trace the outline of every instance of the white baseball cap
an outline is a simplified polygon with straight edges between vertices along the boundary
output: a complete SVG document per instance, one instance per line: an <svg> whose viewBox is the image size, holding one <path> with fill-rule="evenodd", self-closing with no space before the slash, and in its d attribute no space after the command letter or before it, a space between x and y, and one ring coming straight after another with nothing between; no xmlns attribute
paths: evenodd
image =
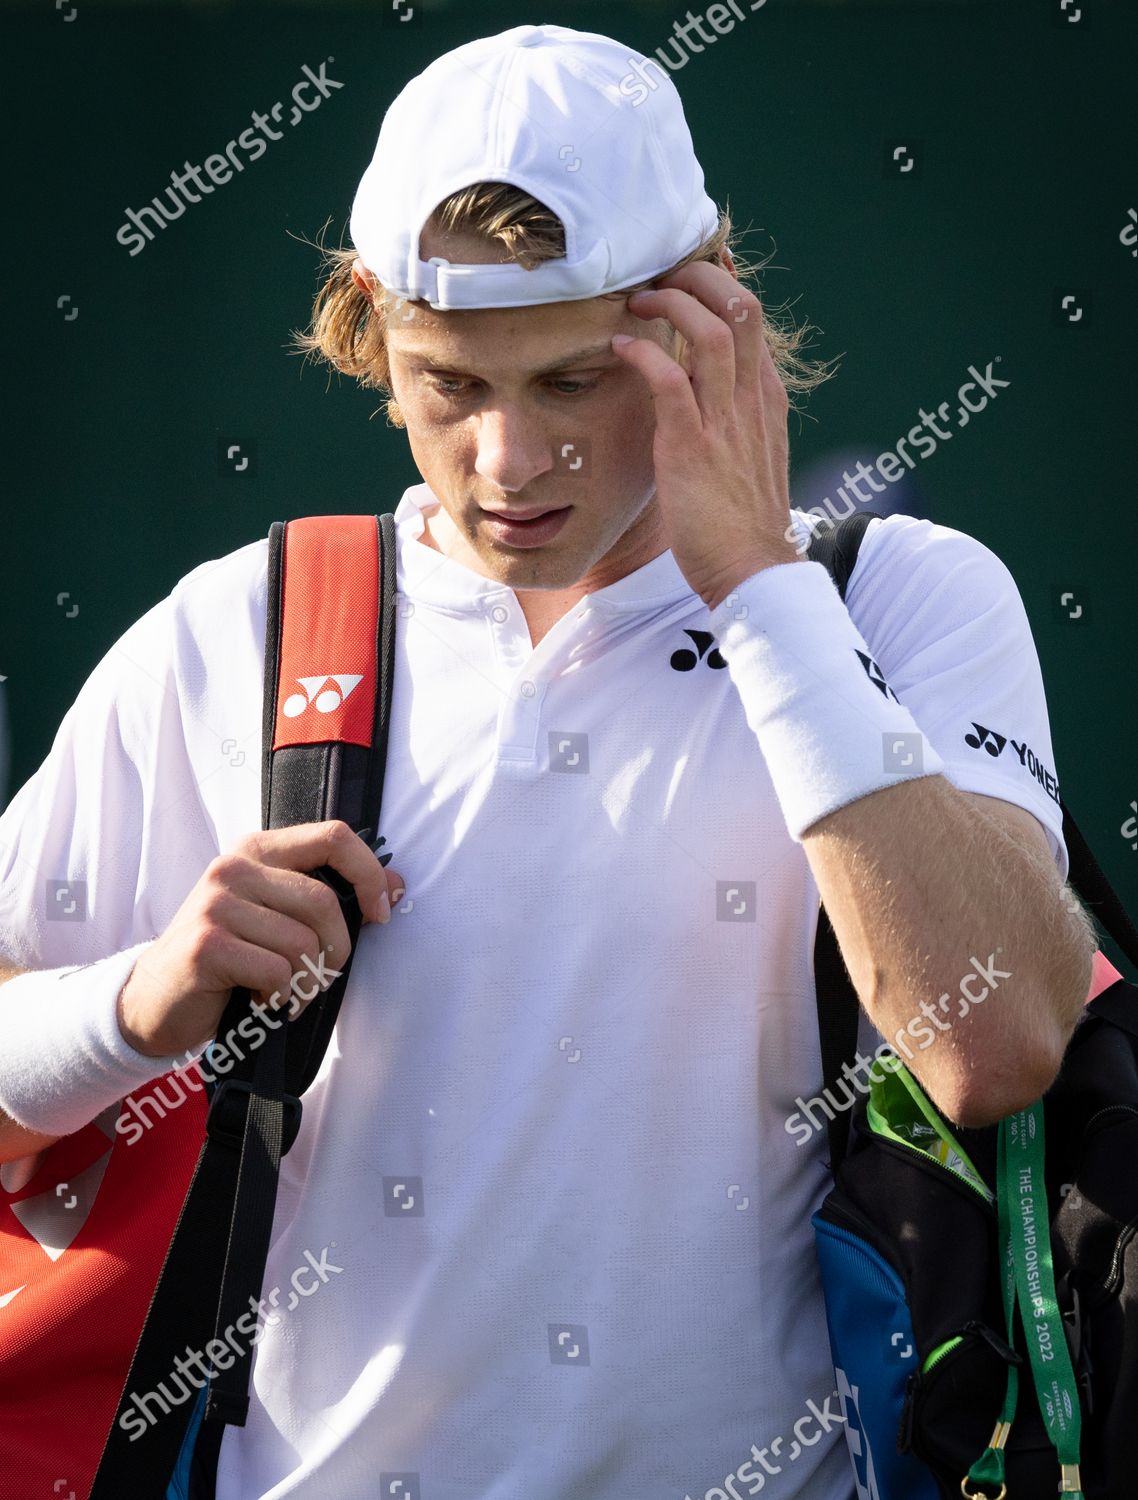
<svg viewBox="0 0 1138 1500"><path fill-rule="evenodd" d="M521 25L459 47L439 57L404 87L384 115L374 155L355 193L349 231L362 263L388 291L409 299L425 299L436 310L519 306L590 298L651 279L672 268L716 230L720 214L707 192L675 85L655 60L648 75L643 54L606 36L555 25ZM453 192L484 180L514 184L551 209L565 226L566 255L528 270L517 264L461 264L419 257L419 237L432 212Z"/></svg>

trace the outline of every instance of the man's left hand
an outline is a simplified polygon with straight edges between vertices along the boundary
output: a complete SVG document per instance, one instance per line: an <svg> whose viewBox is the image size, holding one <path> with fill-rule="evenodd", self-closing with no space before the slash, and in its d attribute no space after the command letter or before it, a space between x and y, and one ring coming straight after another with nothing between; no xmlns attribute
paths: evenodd
<svg viewBox="0 0 1138 1500"><path fill-rule="evenodd" d="M786 537L789 525L787 394L764 339L761 302L723 266L695 261L661 280L659 288L631 295L628 310L645 319L667 318L689 345L681 364L652 339L638 338L613 350L642 373L652 391L657 416L653 450L657 497L673 557L690 585L713 608L745 579L766 566L804 560Z"/></svg>

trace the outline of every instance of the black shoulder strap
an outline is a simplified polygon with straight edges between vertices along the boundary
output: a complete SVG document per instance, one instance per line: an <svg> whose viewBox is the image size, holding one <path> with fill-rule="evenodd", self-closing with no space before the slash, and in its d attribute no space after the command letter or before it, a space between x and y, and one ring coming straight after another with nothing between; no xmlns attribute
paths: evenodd
<svg viewBox="0 0 1138 1500"><path fill-rule="evenodd" d="M1138 931L1088 845L1066 803L1061 800L1063 837L1068 852L1069 864L1068 880L1098 923L1115 941L1132 964L1138 969Z"/></svg>
<svg viewBox="0 0 1138 1500"><path fill-rule="evenodd" d="M313 873L332 885L340 899L352 946L339 977L293 1021L272 1030L211 1091L207 1132L135 1353L92 1489L91 1500L163 1496L184 1444L193 1446L192 1494L211 1495L224 1424L245 1425L251 1360L248 1351L207 1383L205 1398L175 1406L141 1433L131 1398L171 1385L176 1355L203 1350L260 1299L275 1209L280 1160L294 1142L302 1114L300 1097L315 1078L326 1050L348 979L362 918L353 888L327 867ZM340 818L374 845L380 816L393 682L395 631L395 529L392 515L376 517L378 600L375 652L376 688L370 747L343 741L273 748L281 648L285 523L275 522L270 532L264 685L262 823L266 828ZM218 1036L229 1035L250 1012L251 992L236 987L219 1024ZM133 1425L119 1425L126 1413L135 1415Z"/></svg>
<svg viewBox="0 0 1138 1500"><path fill-rule="evenodd" d="M864 533L872 519L883 519L877 512L863 511L847 517L836 526L831 525L814 533L807 551L808 560L822 563L830 573L838 589L841 599L845 600L849 581L855 566Z"/></svg>
<svg viewBox="0 0 1138 1500"><path fill-rule="evenodd" d="M860 1003L842 957L833 928L824 906L820 906L814 953L815 992L824 1088L834 1101L844 1097L836 1088L845 1061L853 1065L856 1058ZM865 529L878 512L861 511L814 534L807 552L808 559L826 565L844 601ZM835 1108L827 1123L831 1167L834 1171L845 1155L849 1129L848 1112Z"/></svg>
<svg viewBox="0 0 1138 1500"><path fill-rule="evenodd" d="M860 1004L841 955L831 923L823 905L820 909L814 960L818 1021L824 1085L835 1099L842 1097L832 1091L841 1075L843 1061L855 1059ZM1061 801L1063 836L1069 855L1068 881L1131 962L1138 968L1138 932L1088 845L1065 802ZM831 573L843 601L866 527L879 513L863 511L815 534L808 549L808 559L823 563ZM848 1141L848 1112L837 1110L827 1126L833 1168L843 1159Z"/></svg>

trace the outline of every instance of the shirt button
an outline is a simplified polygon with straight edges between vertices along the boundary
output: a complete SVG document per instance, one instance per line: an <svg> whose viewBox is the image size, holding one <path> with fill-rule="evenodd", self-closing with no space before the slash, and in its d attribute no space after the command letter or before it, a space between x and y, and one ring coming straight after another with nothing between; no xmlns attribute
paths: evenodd
<svg viewBox="0 0 1138 1500"><path fill-rule="evenodd" d="M521 683L520 688L521 695L526 698L532 698L535 694L536 690L532 681L526 680Z"/></svg>
<svg viewBox="0 0 1138 1500"><path fill-rule="evenodd" d="M493 608L492 612L492 616L494 620L501 623L505 621L509 618L509 611L504 607L500 605Z"/></svg>

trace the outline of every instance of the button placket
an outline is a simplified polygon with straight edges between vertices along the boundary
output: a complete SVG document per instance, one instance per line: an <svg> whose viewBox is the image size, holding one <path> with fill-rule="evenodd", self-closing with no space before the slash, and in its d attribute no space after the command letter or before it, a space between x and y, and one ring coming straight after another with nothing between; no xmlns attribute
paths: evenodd
<svg viewBox="0 0 1138 1500"><path fill-rule="evenodd" d="M535 670L531 659L511 683L499 714L498 755L501 760L519 761L529 764L534 760L541 722L542 707L547 683Z"/></svg>
<svg viewBox="0 0 1138 1500"><path fill-rule="evenodd" d="M506 603L500 594L489 599L484 606L484 611L491 635L497 660L511 677L529 656L529 643L528 630L524 629L524 621L516 599L511 603Z"/></svg>
<svg viewBox="0 0 1138 1500"><path fill-rule="evenodd" d="M594 627L586 623L590 611L579 607L563 618L527 656L521 631L509 631L508 621L515 610L520 618L520 607L515 601L511 606L495 605L488 611L499 647L500 660L516 669L507 687L507 694L499 715L498 734L498 760L532 766L536 758L542 719L542 708L548 684L558 673L563 663L572 659L579 646L581 634L590 635ZM506 633L511 646L523 646L516 654L506 649ZM560 629L567 622L576 628ZM506 615L504 620L498 619L499 611Z"/></svg>

